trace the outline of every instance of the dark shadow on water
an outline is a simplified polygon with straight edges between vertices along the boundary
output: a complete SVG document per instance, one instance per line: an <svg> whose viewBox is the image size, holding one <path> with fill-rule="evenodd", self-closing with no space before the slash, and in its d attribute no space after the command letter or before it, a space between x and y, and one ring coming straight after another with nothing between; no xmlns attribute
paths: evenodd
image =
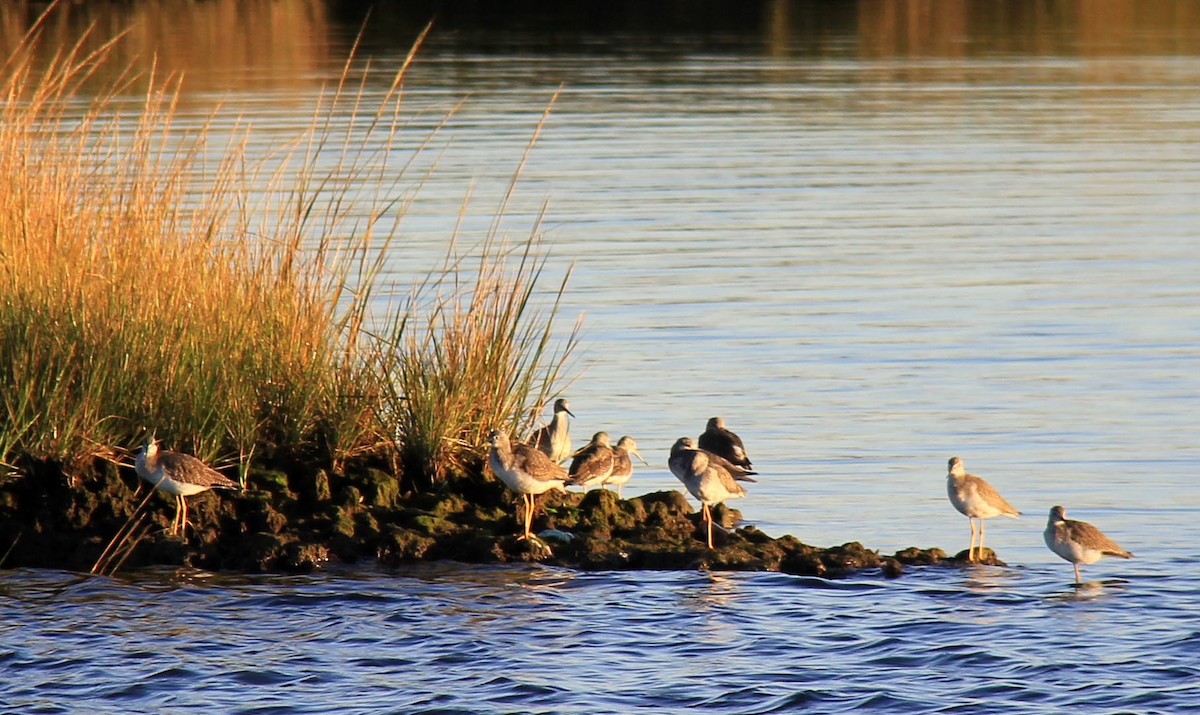
<svg viewBox="0 0 1200 715"><path fill-rule="evenodd" d="M1142 54L1186 54L1200 51L1200 14L1182 10L1176 0L1112 0L1102 3L1079 3L1068 0L1020 0L998 4L989 0L868 0L831 2L827 0L753 0L737 3L708 0L669 0L651 3L623 0L598 4L465 0L417 0L413 2L378 3L371 0L336 0L327 4L332 21L356 32L368 7L372 10L364 39L367 47L405 44L432 19L430 46L487 54L658 54L737 51L779 56L847 54L868 57L920 56L956 58L1017 52L1038 55Z"/></svg>

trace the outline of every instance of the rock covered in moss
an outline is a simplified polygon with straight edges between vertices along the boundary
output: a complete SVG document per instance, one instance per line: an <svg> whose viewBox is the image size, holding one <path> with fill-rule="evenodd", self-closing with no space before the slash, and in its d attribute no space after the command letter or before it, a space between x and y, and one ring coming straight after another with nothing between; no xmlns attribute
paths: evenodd
<svg viewBox="0 0 1200 715"><path fill-rule="evenodd" d="M981 551L977 550L977 554L974 562L968 558L968 550L959 551L952 559L942 559L952 565L971 565L1008 566L1005 562L999 560L994 551L990 548L985 547Z"/></svg>
<svg viewBox="0 0 1200 715"><path fill-rule="evenodd" d="M902 564L911 565L932 565L940 563L946 559L946 553L940 548L922 549L914 546L898 551L893 557Z"/></svg>
<svg viewBox="0 0 1200 715"><path fill-rule="evenodd" d="M705 524L681 490L662 491L622 500L609 490L539 495L532 530L543 538L521 539L520 497L493 478L457 475L431 490L404 493L395 477L370 465L345 473L312 468L251 470L247 489L239 493L204 493L188 499L192 525L184 539L165 533L174 516L174 500L163 494L151 500L147 520L150 527L131 553L123 568L160 564L249 571L312 571L332 561L351 562L368 559L392 566L427 560L452 560L470 563L537 561L583 569L692 569L765 570L829 577L874 570L894 578L908 566L965 565L965 551L950 559L939 549L906 549L886 557L855 542L825 549L806 545L791 536L773 538L751 525L742 526L742 513L723 504L713 508L715 549L707 549ZM87 570L138 505L142 484L130 469L99 461L92 469L68 479L59 464L43 463L31 467L24 476L0 485L0 547L11 545L8 566L48 566ZM1003 565L988 548L981 562Z"/></svg>

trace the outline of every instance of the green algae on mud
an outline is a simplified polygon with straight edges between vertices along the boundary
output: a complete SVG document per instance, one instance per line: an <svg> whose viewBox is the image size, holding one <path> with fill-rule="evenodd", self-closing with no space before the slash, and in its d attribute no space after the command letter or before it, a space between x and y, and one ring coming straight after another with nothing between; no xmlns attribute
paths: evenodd
<svg viewBox="0 0 1200 715"><path fill-rule="evenodd" d="M790 535L774 538L741 521L741 513L722 504L713 509L715 549L706 549L701 518L680 491L661 491L621 500L611 491L552 493L539 498L533 529L539 538L520 540L516 496L496 480L480 476L451 478L434 491L402 493L395 477L373 466L361 465L342 474L314 468L250 469L248 490L233 494L202 493L189 500L194 528L184 540L165 533L175 506L166 495L151 500L152 531L135 546L123 568L156 565L190 566L209 570L306 572L332 562L377 562L389 567L438 559L480 564L532 561L588 570L685 569L777 571L800 575L836 577L873 569L894 578L908 566L965 565L965 552L950 559L941 549L908 548L887 557L856 542L825 548L806 545ZM136 508L143 486L131 470L98 459L81 473L69 476L54 462L32 462L0 485L0 554L8 553L0 567L44 567L87 571ZM988 549L982 563L1002 565Z"/></svg>

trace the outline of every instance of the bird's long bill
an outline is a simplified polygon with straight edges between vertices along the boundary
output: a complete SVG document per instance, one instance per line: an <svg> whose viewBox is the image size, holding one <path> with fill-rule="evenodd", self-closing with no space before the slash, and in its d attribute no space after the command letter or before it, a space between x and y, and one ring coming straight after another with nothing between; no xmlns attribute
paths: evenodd
<svg viewBox="0 0 1200 715"><path fill-rule="evenodd" d="M757 480L750 477L750 476L743 474L734 474L734 479L738 481L742 481L754 483L757 483Z"/></svg>
<svg viewBox="0 0 1200 715"><path fill-rule="evenodd" d="M637 457L639 461L641 461L643 465L649 467L650 465L640 454L636 450L629 453Z"/></svg>

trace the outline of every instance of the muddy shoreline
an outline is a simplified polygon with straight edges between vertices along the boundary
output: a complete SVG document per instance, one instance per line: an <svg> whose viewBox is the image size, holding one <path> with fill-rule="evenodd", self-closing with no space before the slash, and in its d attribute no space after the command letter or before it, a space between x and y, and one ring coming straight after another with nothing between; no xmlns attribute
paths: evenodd
<svg viewBox="0 0 1200 715"><path fill-rule="evenodd" d="M483 564L532 561L587 570L747 570L834 577L873 570L894 578L913 566L964 566L965 551L950 558L939 548L911 548L884 556L856 542L825 548L806 545L791 536L772 537L749 525L741 526L741 513L722 505L713 510L717 522L727 528L714 533L716 549L706 549L700 516L680 491L662 491L624 499L601 489L540 496L533 527L537 540L519 540L518 497L496 480L480 476L451 478L438 489L402 492L396 478L381 469L360 466L343 475L295 466L287 470L251 469L248 489L234 493L204 493L187 499L192 526L185 540L166 533L174 514L173 498L160 492L150 499L146 535L138 540L121 569L166 565L241 572L311 572L332 563L377 563L387 566L443 560ZM54 462L27 463L0 484L0 568L33 567L88 571L136 509L147 489L130 468L99 460L70 474ZM988 549L984 562L1002 565Z"/></svg>

